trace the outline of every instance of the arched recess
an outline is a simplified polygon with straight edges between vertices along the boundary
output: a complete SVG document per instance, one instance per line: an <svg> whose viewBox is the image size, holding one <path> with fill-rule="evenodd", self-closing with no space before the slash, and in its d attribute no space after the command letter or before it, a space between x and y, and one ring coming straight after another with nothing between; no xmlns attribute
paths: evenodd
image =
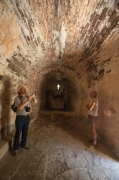
<svg viewBox="0 0 119 180"><path fill-rule="evenodd" d="M72 68L65 65L59 66L60 65L55 65L55 64L48 67L45 67L41 69L41 67L37 67L37 69L35 69L33 74L29 77L28 76L28 81L27 83L29 87L32 91L37 89L35 88L37 87L35 87L39 78L41 78L46 74L54 70L54 71L58 70L56 71L66 72L67 74L71 74L72 76L78 80L81 80L83 82L82 78L79 72L78 72ZM31 81L31 77L33 77L32 79L32 83ZM30 86L29 84L30 82Z"/></svg>
<svg viewBox="0 0 119 180"><path fill-rule="evenodd" d="M39 72L38 71L34 77L34 89L37 95L39 102L38 111L36 114L38 113L39 115L40 110L44 108L45 109L51 108L51 102L48 102L50 98L54 100L56 98L63 98L64 106L63 110L72 110L77 113L75 114L80 114L80 106L82 102L82 95L86 94L85 89L82 85L82 83L85 84L81 78L80 74L73 69L66 66L59 66L61 67L56 66L52 66L41 70ZM57 87L58 83L59 84L61 88L60 90L60 94L58 88ZM56 90L58 92L56 94ZM52 107L53 109L53 105L52 103ZM58 110L61 108L57 108ZM48 96L52 95L51 96L51 97ZM58 95L58 93L59 93L59 96Z"/></svg>

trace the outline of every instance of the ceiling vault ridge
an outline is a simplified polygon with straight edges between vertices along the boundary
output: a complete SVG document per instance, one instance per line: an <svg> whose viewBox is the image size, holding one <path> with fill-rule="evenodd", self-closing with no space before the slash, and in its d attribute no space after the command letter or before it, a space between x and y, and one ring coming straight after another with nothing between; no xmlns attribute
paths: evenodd
<svg viewBox="0 0 119 180"><path fill-rule="evenodd" d="M36 79L40 76L43 76L48 73L52 71L55 71L58 72L56 71L65 72L68 74L71 74L72 75L78 79L81 79L81 76L79 72L78 72L74 69L65 65L57 66L59 65L53 65L52 67L48 67L44 68L41 70L40 68L39 72L38 70L34 77L34 79Z"/></svg>

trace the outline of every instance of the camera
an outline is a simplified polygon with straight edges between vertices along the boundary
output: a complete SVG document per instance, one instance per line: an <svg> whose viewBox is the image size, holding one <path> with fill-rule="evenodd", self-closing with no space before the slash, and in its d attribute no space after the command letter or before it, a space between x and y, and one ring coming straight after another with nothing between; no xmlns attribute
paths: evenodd
<svg viewBox="0 0 119 180"><path fill-rule="evenodd" d="M26 112L30 112L30 109L32 108L25 106L25 108Z"/></svg>

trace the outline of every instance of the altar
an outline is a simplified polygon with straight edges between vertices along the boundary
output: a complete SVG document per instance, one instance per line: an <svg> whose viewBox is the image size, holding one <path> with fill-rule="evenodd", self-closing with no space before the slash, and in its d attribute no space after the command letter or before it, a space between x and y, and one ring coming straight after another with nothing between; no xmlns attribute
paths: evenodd
<svg viewBox="0 0 119 180"><path fill-rule="evenodd" d="M51 102L51 108L63 109L64 107L64 102L63 98L55 98L57 99L52 99Z"/></svg>

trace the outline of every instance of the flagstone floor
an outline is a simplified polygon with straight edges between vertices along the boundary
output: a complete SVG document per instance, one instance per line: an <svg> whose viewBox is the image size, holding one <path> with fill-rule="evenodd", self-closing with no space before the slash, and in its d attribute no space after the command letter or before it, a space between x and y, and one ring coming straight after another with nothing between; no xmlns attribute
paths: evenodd
<svg viewBox="0 0 119 180"><path fill-rule="evenodd" d="M65 115L55 115L55 116L43 115L32 124L30 126L28 136L28 144L31 149L27 150L20 148L17 156L12 156L12 148L0 161L0 180L119 180L119 160L104 144L100 139L98 145L97 149L92 149L88 148L88 141L91 137L91 134L88 122L87 122L81 118L64 116Z"/></svg>

